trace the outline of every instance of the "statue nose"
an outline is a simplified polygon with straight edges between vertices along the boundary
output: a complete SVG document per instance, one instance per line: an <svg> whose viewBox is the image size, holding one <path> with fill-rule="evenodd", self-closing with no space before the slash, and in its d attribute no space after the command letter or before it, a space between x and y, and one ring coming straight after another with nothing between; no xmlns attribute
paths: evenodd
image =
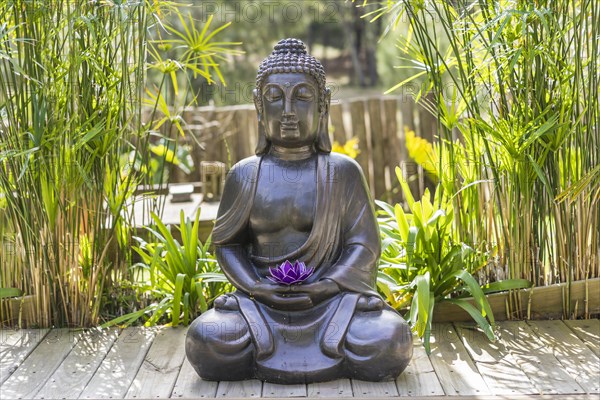
<svg viewBox="0 0 600 400"><path fill-rule="evenodd" d="M297 122L297 118L295 113L294 112L288 113L284 112L282 115L281 120L282 122L287 123L293 123Z"/></svg>
<svg viewBox="0 0 600 400"><path fill-rule="evenodd" d="M283 117L290 116L295 116L295 110L294 112L293 102L291 98L287 98L284 104Z"/></svg>

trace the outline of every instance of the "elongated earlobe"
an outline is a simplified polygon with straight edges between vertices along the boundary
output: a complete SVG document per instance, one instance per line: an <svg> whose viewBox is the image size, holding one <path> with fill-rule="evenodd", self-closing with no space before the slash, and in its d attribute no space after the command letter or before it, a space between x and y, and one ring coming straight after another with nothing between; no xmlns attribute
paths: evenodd
<svg viewBox="0 0 600 400"><path fill-rule="evenodd" d="M258 138L257 145L255 151L255 155L262 155L267 153L269 148L269 143L267 139L263 121L262 120L262 114L258 114Z"/></svg>
<svg viewBox="0 0 600 400"><path fill-rule="evenodd" d="M266 136L266 132L262 116L262 111L259 99L259 93L258 89L253 89L253 97L258 119L258 136L257 145L255 151L255 155L262 155L268 152L269 147L269 143Z"/></svg>
<svg viewBox="0 0 600 400"><path fill-rule="evenodd" d="M329 137L329 109L331 96L331 92L327 87L324 102L325 100L319 119L319 124L317 132L316 145L317 150L322 151L320 152L330 153L332 149L331 141Z"/></svg>

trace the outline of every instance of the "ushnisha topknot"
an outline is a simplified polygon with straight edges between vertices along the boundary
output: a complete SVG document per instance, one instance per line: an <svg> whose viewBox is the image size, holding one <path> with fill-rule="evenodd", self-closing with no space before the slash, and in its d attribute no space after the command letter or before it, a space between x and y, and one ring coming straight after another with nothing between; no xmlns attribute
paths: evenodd
<svg viewBox="0 0 600 400"><path fill-rule="evenodd" d="M267 76L276 73L304 73L310 75L317 81L319 88L319 111L322 112L325 106L326 90L326 85L325 72L321 63L315 58L307 53L305 44L300 40L293 38L281 39L275 46L272 53L260 63L256 80L256 87L259 92L263 83ZM257 98L259 112L262 112L262 95Z"/></svg>

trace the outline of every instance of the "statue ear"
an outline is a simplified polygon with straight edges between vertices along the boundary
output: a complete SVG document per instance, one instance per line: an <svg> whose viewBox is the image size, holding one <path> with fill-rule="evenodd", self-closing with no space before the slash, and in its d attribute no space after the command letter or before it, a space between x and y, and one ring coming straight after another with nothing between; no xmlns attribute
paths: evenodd
<svg viewBox="0 0 600 400"><path fill-rule="evenodd" d="M329 118L329 110L331 98L331 92L329 88L325 88L325 96L323 108L319 118L319 124L317 132L316 145L317 150L327 153L330 153L332 149L332 145L329 136L329 130L328 126Z"/></svg>
<svg viewBox="0 0 600 400"><path fill-rule="evenodd" d="M257 112L258 122L258 136L257 145L255 149L255 155L261 155L267 153L269 147L269 143L267 139L263 120L262 119L262 111L260 106L259 99L260 94L258 89L253 89L253 98L255 107Z"/></svg>

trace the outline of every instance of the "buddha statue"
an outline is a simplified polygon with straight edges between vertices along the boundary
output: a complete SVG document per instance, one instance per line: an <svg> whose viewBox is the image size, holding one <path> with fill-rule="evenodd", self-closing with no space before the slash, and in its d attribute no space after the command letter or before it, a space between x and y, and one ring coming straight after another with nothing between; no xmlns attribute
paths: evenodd
<svg viewBox="0 0 600 400"><path fill-rule="evenodd" d="M303 43L296 39L283 39L276 45L272 54L260 64L253 96L260 124L256 155L236 163L227 176L212 237L217 258L222 270L237 291L215 299L214 308L200 315L189 328L186 340L186 356L202 379L209 380L240 380L254 378L276 383L305 383L347 378L375 381L393 379L405 369L412 355L412 335L409 327L400 315L383 301L376 291L377 261L380 254L380 238L372 201L360 166L351 158L332 152L328 131L328 113L330 97L321 63L308 54Z"/></svg>

